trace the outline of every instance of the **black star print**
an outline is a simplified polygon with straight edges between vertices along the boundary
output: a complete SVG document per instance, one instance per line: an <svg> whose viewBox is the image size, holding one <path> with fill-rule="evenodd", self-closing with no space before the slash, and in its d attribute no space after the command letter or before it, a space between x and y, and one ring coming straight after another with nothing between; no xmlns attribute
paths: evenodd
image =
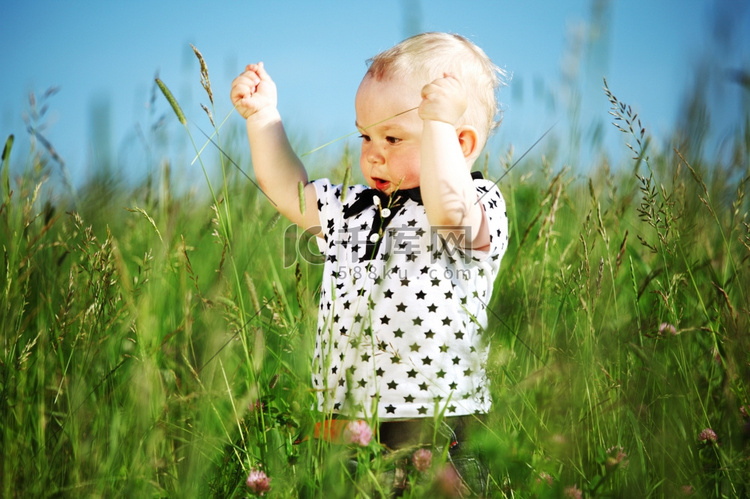
<svg viewBox="0 0 750 499"><path fill-rule="evenodd" d="M384 373L384 371L383 369L379 367L376 371L376 375L379 377L382 377Z"/></svg>
<svg viewBox="0 0 750 499"><path fill-rule="evenodd" d="M417 373L418 375L417 371L412 368L412 369L407 372L408 377L411 378L416 378Z"/></svg>
<svg viewBox="0 0 750 499"><path fill-rule="evenodd" d="M385 325L389 324L390 320L391 319L387 316L382 316L380 320L382 325L383 324Z"/></svg>
<svg viewBox="0 0 750 499"><path fill-rule="evenodd" d="M414 352L418 352L420 349L421 348L419 344L415 342L411 345L410 346L410 351Z"/></svg>
<svg viewBox="0 0 750 499"><path fill-rule="evenodd" d="M452 319L450 317L446 317L442 320L442 324L448 326L452 323Z"/></svg>
<svg viewBox="0 0 750 499"><path fill-rule="evenodd" d="M436 333L431 330L427 330L429 331L425 332L425 337L429 339L430 339L434 338L435 334Z"/></svg>
<svg viewBox="0 0 750 499"><path fill-rule="evenodd" d="M426 295L424 291L418 291L420 292L416 293L416 298L419 299L424 299Z"/></svg>
<svg viewBox="0 0 750 499"><path fill-rule="evenodd" d="M387 384L388 388L388 389L395 390L397 389L398 384L394 379Z"/></svg>
<svg viewBox="0 0 750 499"><path fill-rule="evenodd" d="M458 341L459 340L463 339L464 335L464 333L460 331L456 331L458 332L455 332L455 337Z"/></svg>
<svg viewBox="0 0 750 499"><path fill-rule="evenodd" d="M400 279L401 286L405 287L409 285L409 279L404 278L406 279Z"/></svg>
<svg viewBox="0 0 750 499"><path fill-rule="evenodd" d="M396 408L391 404L389 404L386 408L386 412L391 414L395 414L395 410Z"/></svg>
<svg viewBox="0 0 750 499"><path fill-rule="evenodd" d="M427 383L425 382L422 383L418 385L421 392L422 391L427 391L428 389Z"/></svg>
<svg viewBox="0 0 750 499"><path fill-rule="evenodd" d="M424 406L420 406L420 408L418 408L418 414L422 415L426 415L427 413L427 408Z"/></svg>
<svg viewBox="0 0 750 499"><path fill-rule="evenodd" d="M415 397L411 394L404 397L404 402L407 403L412 403L415 399Z"/></svg>
<svg viewBox="0 0 750 499"><path fill-rule="evenodd" d="M425 356L427 357L422 358L422 361L423 365L431 365L432 360L429 356Z"/></svg>
<svg viewBox="0 0 750 499"><path fill-rule="evenodd" d="M406 305L402 302L396 306L398 312L405 312L406 310Z"/></svg>
<svg viewBox="0 0 750 499"><path fill-rule="evenodd" d="M428 308L428 312L435 313L436 313L437 309L437 305L435 304L431 304L426 308Z"/></svg>
<svg viewBox="0 0 750 499"><path fill-rule="evenodd" d="M418 318L416 318L412 320L414 325L416 326L420 326L421 325L423 321L422 319L417 317Z"/></svg>
<svg viewBox="0 0 750 499"><path fill-rule="evenodd" d="M393 291L389 289L384 292L384 294L385 298L389 298L388 299L392 298L393 294Z"/></svg>
<svg viewBox="0 0 750 499"><path fill-rule="evenodd" d="M400 328L394 331L394 337L399 338L403 337L404 333L404 330L403 332Z"/></svg>

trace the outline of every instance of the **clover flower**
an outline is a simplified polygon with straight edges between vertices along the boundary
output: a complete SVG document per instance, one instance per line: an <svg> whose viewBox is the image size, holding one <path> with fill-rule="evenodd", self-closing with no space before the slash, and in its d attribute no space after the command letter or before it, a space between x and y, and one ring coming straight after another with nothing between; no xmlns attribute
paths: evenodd
<svg viewBox="0 0 750 499"><path fill-rule="evenodd" d="M246 483L251 492L259 496L262 496L270 490L270 478L261 470L252 468L247 478Z"/></svg>
<svg viewBox="0 0 750 499"><path fill-rule="evenodd" d="M554 483L554 478L548 473L544 471L541 471L537 479L537 483L541 483L543 482L547 484L548 486L552 487Z"/></svg>
<svg viewBox="0 0 750 499"><path fill-rule="evenodd" d="M719 440L715 432L710 428L706 428L700 432L698 439L700 443L714 444Z"/></svg>
<svg viewBox="0 0 750 499"><path fill-rule="evenodd" d="M623 447L619 446L614 446L606 450L607 457L605 465L608 469L614 469L620 466L624 468L628 465L627 455L624 451Z"/></svg>
<svg viewBox="0 0 750 499"><path fill-rule="evenodd" d="M451 464L447 464L440 469L436 477L436 482L440 491L447 497L464 497L469 493L466 487L463 483L460 476L455 468Z"/></svg>
<svg viewBox="0 0 750 499"><path fill-rule="evenodd" d="M348 423L344 431L343 436L345 442L362 446L367 446L370 442L372 440L373 432L370 426L364 420L359 420L357 421L352 421Z"/></svg>
<svg viewBox="0 0 750 499"><path fill-rule="evenodd" d="M420 472L426 472L430 468L432 461L432 453L429 449L421 448L414 452L412 456L412 462L417 470Z"/></svg>
<svg viewBox="0 0 750 499"><path fill-rule="evenodd" d="M664 336L668 333L669 334L673 336L677 335L678 334L676 329L674 325L664 322L666 323L661 323L658 329L658 331L659 335Z"/></svg>
<svg viewBox="0 0 750 499"><path fill-rule="evenodd" d="M564 497L572 499L582 499L582 490L578 489L577 485L573 485L573 486L565 488L564 491Z"/></svg>

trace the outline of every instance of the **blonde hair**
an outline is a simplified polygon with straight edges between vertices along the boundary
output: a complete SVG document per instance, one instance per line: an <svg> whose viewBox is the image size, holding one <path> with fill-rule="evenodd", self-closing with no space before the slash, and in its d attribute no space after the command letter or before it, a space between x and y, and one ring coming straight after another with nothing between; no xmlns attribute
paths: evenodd
<svg viewBox="0 0 750 499"><path fill-rule="evenodd" d="M483 147L489 135L500 123L499 110L496 94L498 89L506 84L507 73L493 63L483 50L466 38L456 34L433 32L427 32L408 38L393 47L378 54L367 61L369 66L366 75L379 80L394 78L422 78L424 85L442 76L446 73L453 73L462 83L467 92L468 107L458 125L469 125L475 127L480 135L480 140Z"/></svg>

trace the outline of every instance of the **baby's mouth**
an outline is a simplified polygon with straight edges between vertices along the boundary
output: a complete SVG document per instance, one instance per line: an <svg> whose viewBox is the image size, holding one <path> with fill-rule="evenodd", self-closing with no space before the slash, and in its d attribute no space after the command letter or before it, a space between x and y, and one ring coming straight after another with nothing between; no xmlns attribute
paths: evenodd
<svg viewBox="0 0 750 499"><path fill-rule="evenodd" d="M386 180L378 178L374 178L372 179L375 185L375 188L379 190L384 192L387 191L388 187L390 186L390 182Z"/></svg>

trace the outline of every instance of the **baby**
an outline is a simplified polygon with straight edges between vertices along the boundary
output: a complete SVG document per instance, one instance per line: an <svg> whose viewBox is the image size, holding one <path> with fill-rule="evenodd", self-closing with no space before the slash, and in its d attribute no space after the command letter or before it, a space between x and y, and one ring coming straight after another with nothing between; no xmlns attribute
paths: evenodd
<svg viewBox="0 0 750 499"><path fill-rule="evenodd" d="M394 448L413 442L413 426L420 421L444 420L455 430L463 425L463 419L489 412L491 401L485 369L489 346L482 333L487 323L486 309L508 240L508 225L504 201L498 187L470 171L497 122L496 92L504 75L475 44L459 35L423 32L372 58L355 97L356 125L361 135L360 168L367 185L338 186L325 179L310 181L303 166L289 144L277 106L277 88L262 63L252 64L232 83L231 100L246 122L254 170L260 187L290 221L315 234L325 259L313 367L313 387L317 394L319 410L330 418L370 420L380 431L380 442Z"/></svg>

